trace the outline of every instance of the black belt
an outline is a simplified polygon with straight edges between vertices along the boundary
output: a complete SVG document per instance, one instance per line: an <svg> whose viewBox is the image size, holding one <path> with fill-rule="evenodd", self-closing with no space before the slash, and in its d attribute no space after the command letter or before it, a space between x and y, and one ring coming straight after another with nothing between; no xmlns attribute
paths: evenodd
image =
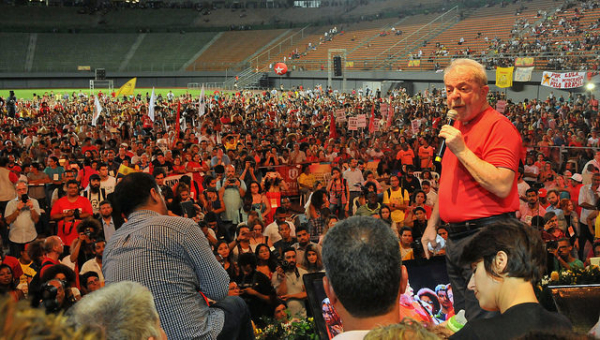
<svg viewBox="0 0 600 340"><path fill-rule="evenodd" d="M464 233L481 228L481 227L503 220L511 219L516 218L514 212L509 213L505 213L497 215L476 219L471 220L457 223L448 223L442 224L447 230L450 237L455 236L459 236Z"/></svg>

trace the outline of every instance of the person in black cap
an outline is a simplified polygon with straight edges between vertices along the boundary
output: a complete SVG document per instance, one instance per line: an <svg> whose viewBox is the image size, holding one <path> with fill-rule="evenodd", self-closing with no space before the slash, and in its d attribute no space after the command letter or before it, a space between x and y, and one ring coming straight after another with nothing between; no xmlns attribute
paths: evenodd
<svg viewBox="0 0 600 340"><path fill-rule="evenodd" d="M106 200L107 196L105 189L100 187L101 180L100 175L96 174L92 174L89 179L89 184L87 188L82 192L82 196L86 197L92 205L94 216L98 216L100 209L100 202Z"/></svg>

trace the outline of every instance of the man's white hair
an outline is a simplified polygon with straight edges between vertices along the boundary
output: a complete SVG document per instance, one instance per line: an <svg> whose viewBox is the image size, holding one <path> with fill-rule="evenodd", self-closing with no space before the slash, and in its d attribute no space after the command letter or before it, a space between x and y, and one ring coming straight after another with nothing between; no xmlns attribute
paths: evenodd
<svg viewBox="0 0 600 340"><path fill-rule="evenodd" d="M487 75L484 66L478 62L474 60L468 59L455 59L450 65L445 68L444 73L444 80L448 74L454 71L463 70L467 69L467 70L471 71L471 75L476 82L481 86L486 86L488 82Z"/></svg>
<svg viewBox="0 0 600 340"><path fill-rule="evenodd" d="M70 313L70 319L74 326L90 332L96 332L100 336L108 340L138 340L153 337L157 339L162 338L158 322L159 318L152 294L146 287L138 283L129 281L123 281L108 285L84 297L74 305Z"/></svg>

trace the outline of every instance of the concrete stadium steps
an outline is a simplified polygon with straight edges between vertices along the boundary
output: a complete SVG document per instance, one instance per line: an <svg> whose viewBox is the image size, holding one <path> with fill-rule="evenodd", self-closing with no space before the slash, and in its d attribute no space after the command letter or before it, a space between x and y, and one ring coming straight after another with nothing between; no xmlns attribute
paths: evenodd
<svg viewBox="0 0 600 340"><path fill-rule="evenodd" d="M104 68L108 71L113 71L118 70L122 60L136 40L138 34L88 34L40 33L38 35L37 44L33 61L32 72L73 72L77 71L77 66L90 66L92 70L96 68Z"/></svg>
<svg viewBox="0 0 600 340"><path fill-rule="evenodd" d="M388 53L397 53L421 37L421 35L416 35L406 38L426 25L439 16L438 12L436 14L420 15L416 15L409 18L396 27L396 31L401 30L402 35L396 35L388 29L384 35L378 36L367 44L350 53L349 58L355 60L368 60L380 56L392 46L404 39L407 40ZM356 64L351 68L358 69L375 66L368 63ZM428 32L435 31L439 24L433 24L425 30Z"/></svg>
<svg viewBox="0 0 600 340"><path fill-rule="evenodd" d="M197 33L193 32L184 34L162 33L148 33L143 41L130 60L124 71L173 71L178 70L187 62L206 44L217 34L215 32Z"/></svg>
<svg viewBox="0 0 600 340"><path fill-rule="evenodd" d="M235 66L249 57L262 47L271 44L287 30L263 30L261 31L232 31L226 32L205 51L192 65L188 66L188 70L192 69L199 70L224 70Z"/></svg>
<svg viewBox="0 0 600 340"><path fill-rule="evenodd" d="M27 53L31 34L25 33L0 33L0 40L2 47L0 50L0 72L27 72L26 67Z"/></svg>
<svg viewBox="0 0 600 340"><path fill-rule="evenodd" d="M328 26L312 27L305 32L305 37L292 46L285 48L282 53L273 56L266 62L261 62L261 69L276 62L282 61L285 55L288 59L296 49L302 57L289 61L292 65L296 63L303 64L307 62L316 61L323 62L324 68L326 65L326 61L329 49L345 49L349 52L358 47L361 43L384 30L388 30L398 21L397 17L378 20L368 20L359 22L349 25L334 25ZM338 33L330 41L324 40L324 33L329 31L332 27L337 27ZM316 47L316 50L308 50L309 43Z"/></svg>

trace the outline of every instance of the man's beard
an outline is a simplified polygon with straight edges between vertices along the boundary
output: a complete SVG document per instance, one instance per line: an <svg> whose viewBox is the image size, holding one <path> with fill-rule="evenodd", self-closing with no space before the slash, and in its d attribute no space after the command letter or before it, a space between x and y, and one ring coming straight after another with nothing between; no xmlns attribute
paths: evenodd
<svg viewBox="0 0 600 340"><path fill-rule="evenodd" d="M90 186L90 191L93 193L98 193L100 189L100 186Z"/></svg>

